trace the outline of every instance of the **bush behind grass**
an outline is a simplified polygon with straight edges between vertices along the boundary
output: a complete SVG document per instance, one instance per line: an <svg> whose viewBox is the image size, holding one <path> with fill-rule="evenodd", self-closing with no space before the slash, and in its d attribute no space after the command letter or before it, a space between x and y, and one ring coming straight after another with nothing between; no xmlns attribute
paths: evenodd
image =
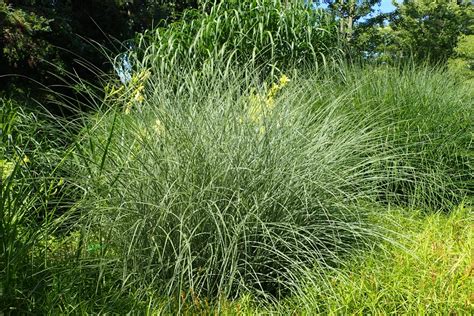
<svg viewBox="0 0 474 316"><path fill-rule="evenodd" d="M147 31L137 37L135 50L137 57L134 62L139 64L138 68L149 68L163 76L173 73L179 68L191 64L193 69L199 69L210 67L217 71L231 67L251 65L253 69L257 68L267 74L279 69L292 69L326 61L329 56L340 55L339 43L336 31L336 20L322 10L313 10L301 1L257 0L255 1L222 1L201 12L193 10L185 12L181 21L172 24L168 27Z"/></svg>

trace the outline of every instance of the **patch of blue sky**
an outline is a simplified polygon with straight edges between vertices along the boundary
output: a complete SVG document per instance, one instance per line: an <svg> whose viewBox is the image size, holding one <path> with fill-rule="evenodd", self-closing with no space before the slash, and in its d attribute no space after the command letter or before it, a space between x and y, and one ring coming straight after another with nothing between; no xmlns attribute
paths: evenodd
<svg viewBox="0 0 474 316"><path fill-rule="evenodd" d="M395 10L395 6L393 5L392 0L383 0L379 2L381 3L375 5L374 8L375 12L382 13L387 13L392 12ZM315 9L318 8L327 8L328 5L322 0L318 1L310 0L304 0L304 1L306 5L310 4L311 8Z"/></svg>
<svg viewBox="0 0 474 316"><path fill-rule="evenodd" d="M131 80L132 72L132 65L128 54L122 54L118 59L118 61L114 67L116 72L119 77L120 81L125 85Z"/></svg>
<svg viewBox="0 0 474 316"><path fill-rule="evenodd" d="M381 13L388 13L392 12L397 8L393 5L392 0L382 0L380 3L373 6L374 12L371 13L364 17L362 17L360 21L363 22L368 19L373 17Z"/></svg>
<svg viewBox="0 0 474 316"><path fill-rule="evenodd" d="M391 0L382 0L380 4L379 6L378 4L378 10L382 13L387 13L392 12L395 10L395 6L393 5Z"/></svg>

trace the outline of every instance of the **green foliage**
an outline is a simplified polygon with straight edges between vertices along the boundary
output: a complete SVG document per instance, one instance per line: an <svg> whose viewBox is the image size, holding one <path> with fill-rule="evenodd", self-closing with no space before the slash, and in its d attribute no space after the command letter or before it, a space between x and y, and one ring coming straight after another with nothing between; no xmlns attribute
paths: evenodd
<svg viewBox="0 0 474 316"><path fill-rule="evenodd" d="M41 100L44 106L51 104L51 99L58 99L61 94L78 103L83 101L73 86L78 77L84 81L98 82L100 76L112 69L111 61L104 52L113 55L126 49L122 42L133 38L135 32L143 31L148 28L165 25L167 20L172 21L179 18L183 9L198 7L198 1L186 1L126 0L127 1L107 0L38 1L34 0L14 0L10 1L0 1L0 75L0 84L7 93L15 94L18 88L28 93L33 92L31 96ZM45 92L45 86L52 88L54 92ZM63 81L70 81L66 86Z"/></svg>
<svg viewBox="0 0 474 316"><path fill-rule="evenodd" d="M455 50L455 55L449 61L449 65L450 69L460 73L466 80L470 80L474 79L474 35L466 35L462 36Z"/></svg>
<svg viewBox="0 0 474 316"><path fill-rule="evenodd" d="M352 40L354 24L356 24L360 18L364 17L373 12L375 4L380 4L381 0L358 0L360 1L352 0L323 0L321 1L313 1L316 2L322 2L327 4L329 10L339 18L339 30L342 36L343 36L350 41Z"/></svg>
<svg viewBox="0 0 474 316"><path fill-rule="evenodd" d="M2 62L0 62L0 69L3 74L15 72L21 74L25 74L32 70L37 69L43 76L47 76L46 72L48 68L44 65L43 60L58 61L58 55L56 50L50 42L46 39L45 35L51 32L50 20L33 12L29 13L22 10L11 7L2 2L0 5L0 46L1 50L0 55Z"/></svg>
<svg viewBox="0 0 474 316"><path fill-rule="evenodd" d="M388 62L401 61L409 61L413 59L419 62L429 62L435 64L443 64L454 54L460 35L469 33L473 17L473 7L470 3L459 4L455 1L442 1L405 1L401 3L394 3L397 9L393 13L376 17L361 25L357 32L355 44L359 50L372 57ZM388 25L384 23L388 18Z"/></svg>
<svg viewBox="0 0 474 316"><path fill-rule="evenodd" d="M138 38L138 63L143 63L141 67L157 68L163 74L186 64L192 63L196 69L219 63L229 66L251 64L255 67L270 68L270 66L288 68L314 63L322 60L330 54L337 54L337 39L333 31L334 21L321 10L311 10L302 3L291 2L287 5L279 0L258 0L256 1L225 1L212 7L208 12L191 11L186 13L181 21L173 24L168 27L146 32Z"/></svg>
<svg viewBox="0 0 474 316"><path fill-rule="evenodd" d="M50 253L46 241L62 223L62 217L58 213L62 204L62 192L64 183L51 171L57 164L55 153L51 149L55 144L45 144L42 136L48 138L47 132L48 128L43 121L39 124L37 117L24 111L16 104L9 100L0 99L0 239L0 312L30 313L44 293L48 274Z"/></svg>
<svg viewBox="0 0 474 316"><path fill-rule="evenodd" d="M354 22L360 18L365 16L372 12L374 5L378 4L382 1L378 0L364 0L360 1L349 0L345 1L335 0L322 0L321 2L327 4L329 9L338 12L339 16L346 18L352 15L354 18Z"/></svg>
<svg viewBox="0 0 474 316"><path fill-rule="evenodd" d="M38 44L33 42L32 38L38 33L51 31L48 20L43 17L32 14L27 14L21 10L16 10L3 4L1 5L2 25L1 24L3 31L2 38L4 44L3 55L10 64L17 63L23 59L28 60L28 64L33 65L37 63L37 57L35 55L41 56L43 54L47 53L48 49L43 48L48 44L43 42Z"/></svg>
<svg viewBox="0 0 474 316"><path fill-rule="evenodd" d="M444 62L452 55L457 43L459 36L466 26L466 8L450 1L439 1L435 2L431 1L408 1L398 6L396 16L391 25L398 39L397 43L401 58L406 58L410 53L418 59Z"/></svg>

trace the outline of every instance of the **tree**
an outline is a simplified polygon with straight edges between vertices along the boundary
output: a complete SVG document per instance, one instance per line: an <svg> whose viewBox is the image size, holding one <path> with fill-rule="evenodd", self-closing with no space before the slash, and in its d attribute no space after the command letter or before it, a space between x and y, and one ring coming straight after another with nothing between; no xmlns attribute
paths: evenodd
<svg viewBox="0 0 474 316"><path fill-rule="evenodd" d="M474 80L474 35L463 35L459 41L455 49L455 53L449 61L449 67L453 70L459 72L465 78L469 80Z"/></svg>
<svg viewBox="0 0 474 316"><path fill-rule="evenodd" d="M53 61L57 61L58 57L53 46L47 40L46 35L52 31L51 26L51 20L44 17L33 12L28 13L20 9L15 9L5 3L0 3L0 68L0 73L4 74L13 72L19 74L25 74L34 69L40 68L41 60L47 59Z"/></svg>
<svg viewBox="0 0 474 316"><path fill-rule="evenodd" d="M446 0L430 0L408 1L406 0L402 3L394 2L396 9L394 13L389 16L389 24L382 37L383 50L385 54L389 54L392 59L397 59L402 60L413 57L418 61L427 61L431 63L445 63L453 54L461 34L465 34L469 32L469 25L472 25L472 6L469 2L461 3L460 1ZM380 26L379 31L384 29Z"/></svg>
<svg viewBox="0 0 474 316"><path fill-rule="evenodd" d="M329 9L339 18L340 29L340 33L344 35L348 41L352 40L353 33L355 24L358 20L372 12L375 5L381 2L381 0L323 0L322 2L327 4Z"/></svg>
<svg viewBox="0 0 474 316"><path fill-rule="evenodd" d="M50 86L58 86L61 82L56 75L62 75L67 72L78 74L83 79L95 81L97 74L76 61L80 59L86 60L102 71L106 72L112 69L107 57L97 49L97 45L117 53L124 49L120 43L133 38L136 32L141 32L150 27L164 25L169 21L179 19L181 12L188 8L198 8L199 0L61 0L0 0L0 87L15 87L25 91L33 91L41 95L43 91L32 85L34 81ZM73 89L60 92L70 94ZM1 76L9 73L14 76Z"/></svg>

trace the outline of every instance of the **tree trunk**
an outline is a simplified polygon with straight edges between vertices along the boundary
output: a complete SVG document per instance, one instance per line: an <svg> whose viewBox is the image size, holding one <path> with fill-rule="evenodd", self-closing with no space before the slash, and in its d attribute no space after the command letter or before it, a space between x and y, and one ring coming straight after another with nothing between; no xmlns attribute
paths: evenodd
<svg viewBox="0 0 474 316"><path fill-rule="evenodd" d="M344 19L343 12L344 0L339 0L340 4L340 10L339 8L340 16L340 33L343 34L344 34L344 28L345 30L344 23L345 22Z"/></svg>
<svg viewBox="0 0 474 316"><path fill-rule="evenodd" d="M347 25L347 32L346 36L348 41L350 41L352 38L353 26L354 22L355 10L355 0L349 0L351 1L350 4L348 16Z"/></svg>

